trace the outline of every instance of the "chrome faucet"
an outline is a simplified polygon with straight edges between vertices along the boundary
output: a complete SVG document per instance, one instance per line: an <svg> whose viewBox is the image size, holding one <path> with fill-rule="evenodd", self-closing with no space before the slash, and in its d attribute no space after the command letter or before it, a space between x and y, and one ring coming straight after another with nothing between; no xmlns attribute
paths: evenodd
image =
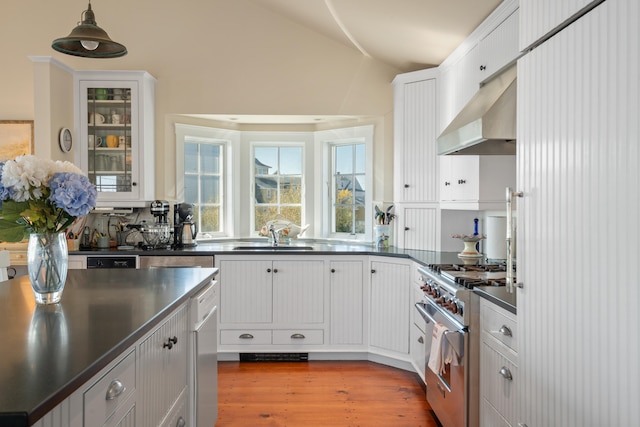
<svg viewBox="0 0 640 427"><path fill-rule="evenodd" d="M272 246L276 247L277 246L279 245L278 234L273 225L272 223L269 227L269 233L271 234L272 238Z"/></svg>

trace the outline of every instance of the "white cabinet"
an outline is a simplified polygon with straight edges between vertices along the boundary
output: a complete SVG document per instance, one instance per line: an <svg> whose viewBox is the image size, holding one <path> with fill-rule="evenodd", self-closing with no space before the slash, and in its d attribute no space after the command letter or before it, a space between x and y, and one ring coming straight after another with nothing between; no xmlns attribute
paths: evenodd
<svg viewBox="0 0 640 427"><path fill-rule="evenodd" d="M138 399L139 405L145 410L140 412L138 420L142 426L160 425L167 416L182 394L187 390L188 372L188 308L186 303L171 315L147 338L142 341L139 346L139 368L141 372ZM188 416L185 410L184 417Z"/></svg>
<svg viewBox="0 0 640 427"><path fill-rule="evenodd" d="M398 215L396 222L397 226L397 246L406 249L429 250L438 250L439 246L439 234L440 221L439 223L440 212L437 205L432 205L402 204L397 206L396 211Z"/></svg>
<svg viewBox="0 0 640 427"><path fill-rule="evenodd" d="M364 345L364 287L363 272L364 264L362 260L342 261L333 260L329 262L330 268L330 345Z"/></svg>
<svg viewBox="0 0 640 427"><path fill-rule="evenodd" d="M435 144L437 133L437 70L426 70L397 76L393 81L394 93L394 196L395 202L437 202L437 175L438 165Z"/></svg>
<svg viewBox="0 0 640 427"><path fill-rule="evenodd" d="M519 44L522 51L550 33L573 17L581 11L595 4L600 3L600 0L565 0L560 2L556 0L520 0L520 10L524 18L521 21L521 27L519 31Z"/></svg>
<svg viewBox="0 0 640 427"><path fill-rule="evenodd" d="M504 209L505 197L505 190L506 186L515 187L516 177L516 156L499 156L441 156L440 192L442 209L458 209L477 210Z"/></svg>
<svg viewBox="0 0 640 427"><path fill-rule="evenodd" d="M518 333L516 316L509 312L484 299L480 300L480 309L481 348L480 353L480 378L481 398L480 407L481 427L503 426L517 426L517 385L520 380L518 373L517 341Z"/></svg>
<svg viewBox="0 0 640 427"><path fill-rule="evenodd" d="M423 301L424 297L424 293L420 288L423 282L423 280L417 269L417 264L414 263L411 269L413 278L411 285L411 300L409 308L411 314L410 349L411 363L423 382L425 382L425 367L426 363L425 350L425 342L426 322L415 307L415 303Z"/></svg>
<svg viewBox="0 0 640 427"><path fill-rule="evenodd" d="M476 43L471 45L468 51L458 59L441 68L438 83L439 92L441 95L438 103L440 116L438 122L438 135L442 132L478 90L481 78L480 65L481 63L478 45Z"/></svg>
<svg viewBox="0 0 640 427"><path fill-rule="evenodd" d="M516 10L510 15L494 29L481 39L478 46L480 58L480 62L479 69L481 82L494 75L513 62L519 55L518 33L519 25L519 10Z"/></svg>
<svg viewBox="0 0 640 427"><path fill-rule="evenodd" d="M389 351L409 356L409 330L410 320L409 307L411 299L410 295L410 266L408 262L402 261L395 262L377 258L373 258L370 264L371 268L371 292L370 315L370 345L382 351Z"/></svg>
<svg viewBox="0 0 640 427"><path fill-rule="evenodd" d="M76 132L78 148L76 162L87 174L98 190L98 206L112 206L116 203L121 203L127 206L144 206L144 201L154 200L154 93L155 79L146 72L122 71L79 71L74 74L76 89Z"/></svg>
<svg viewBox="0 0 640 427"><path fill-rule="evenodd" d="M325 318L324 313L324 260L282 258L272 259L256 256L251 259L220 256L217 261L220 271L221 302L220 307L220 349L224 351L241 346L254 346L287 345L295 347L301 345L322 345L324 341Z"/></svg>

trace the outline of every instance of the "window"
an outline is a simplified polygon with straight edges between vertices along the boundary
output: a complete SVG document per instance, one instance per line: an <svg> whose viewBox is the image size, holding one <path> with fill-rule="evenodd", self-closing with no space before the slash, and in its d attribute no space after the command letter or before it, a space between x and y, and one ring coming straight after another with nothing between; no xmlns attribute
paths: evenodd
<svg viewBox="0 0 640 427"><path fill-rule="evenodd" d="M323 180L322 187L323 211L323 236L333 238L364 241L372 239L373 215L372 211L373 153L373 144L374 126L363 126L322 131L317 132L315 138L316 144L321 144L323 152Z"/></svg>
<svg viewBox="0 0 640 427"><path fill-rule="evenodd" d="M223 161L224 147L222 143L209 141L205 142L199 142L195 139L186 138L184 145L184 202L194 204L194 220L198 226L199 234L206 233L219 233L223 230L222 217L223 190L224 186L223 171Z"/></svg>
<svg viewBox="0 0 640 427"><path fill-rule="evenodd" d="M366 222L365 212L366 174L365 162L366 158L366 147L364 143L355 143L357 144L332 145L332 176L331 193L332 207L332 233L364 234Z"/></svg>
<svg viewBox="0 0 640 427"><path fill-rule="evenodd" d="M254 145L252 165L253 165L254 188L253 213L254 231L258 231L266 222L275 218L280 215L294 223L299 225L303 224L303 147L287 145L271 145Z"/></svg>

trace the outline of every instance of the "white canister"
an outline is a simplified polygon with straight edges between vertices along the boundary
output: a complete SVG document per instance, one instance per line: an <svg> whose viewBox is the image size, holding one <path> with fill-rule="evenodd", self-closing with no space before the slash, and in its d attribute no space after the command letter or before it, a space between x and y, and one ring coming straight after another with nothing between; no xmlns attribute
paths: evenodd
<svg viewBox="0 0 640 427"><path fill-rule="evenodd" d="M506 233L506 217L494 216L488 216L486 223L486 229L485 254L488 259L502 260L507 258Z"/></svg>

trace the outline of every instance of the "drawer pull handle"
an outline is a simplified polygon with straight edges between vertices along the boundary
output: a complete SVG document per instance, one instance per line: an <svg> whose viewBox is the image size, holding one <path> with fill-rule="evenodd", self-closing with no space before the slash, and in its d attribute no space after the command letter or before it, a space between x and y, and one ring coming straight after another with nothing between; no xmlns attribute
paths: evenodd
<svg viewBox="0 0 640 427"><path fill-rule="evenodd" d="M111 382L108 388L106 393L106 397L105 397L107 401L112 400L116 398L120 395L126 391L126 387L124 385L120 380L116 379Z"/></svg>
<svg viewBox="0 0 640 427"><path fill-rule="evenodd" d="M239 336L240 339L252 339L255 337L252 334L248 333L244 333Z"/></svg>
<svg viewBox="0 0 640 427"><path fill-rule="evenodd" d="M512 337L512 332L510 328L505 325L501 325L503 326L499 329L499 332L505 336L510 337Z"/></svg>
<svg viewBox="0 0 640 427"><path fill-rule="evenodd" d="M173 345L177 343L178 340L176 336L172 336L174 337L168 338L167 342L163 344L163 348L167 348L170 350L172 349Z"/></svg>
<svg viewBox="0 0 640 427"><path fill-rule="evenodd" d="M500 370L499 373L503 378L510 381L513 380L513 377L509 369L508 368L503 366Z"/></svg>
<svg viewBox="0 0 640 427"><path fill-rule="evenodd" d="M417 343L423 344L424 342L424 338L421 336L420 336L417 341L419 342Z"/></svg>
<svg viewBox="0 0 640 427"><path fill-rule="evenodd" d="M181 416L180 416L176 424L176 427L184 427L186 426L186 422L184 418Z"/></svg>
<svg viewBox="0 0 640 427"><path fill-rule="evenodd" d="M290 338L293 339L304 339L306 338L303 334L297 333L293 333Z"/></svg>

